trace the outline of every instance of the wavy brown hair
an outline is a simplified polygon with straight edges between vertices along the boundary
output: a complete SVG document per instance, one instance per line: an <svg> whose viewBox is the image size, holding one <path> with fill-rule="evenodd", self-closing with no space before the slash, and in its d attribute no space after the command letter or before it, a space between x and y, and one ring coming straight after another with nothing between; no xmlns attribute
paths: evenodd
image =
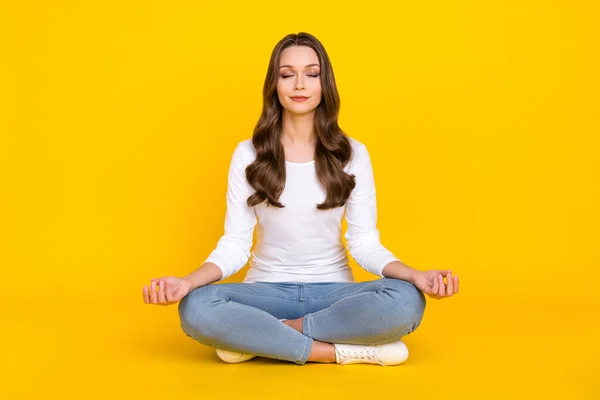
<svg viewBox="0 0 600 400"><path fill-rule="evenodd" d="M323 203L315 205L317 209L324 210L344 206L355 186L355 175L347 174L343 169L352 157L352 147L349 139L339 126L337 121L340 107L340 100L331 63L323 46L317 38L306 32L295 34L289 34L278 42L272 52L263 89L263 110L253 132L252 142L256 152L256 158L246 169L246 179L255 191L247 200L248 206L252 207L266 200L267 206L284 207L278 200L285 186L286 172L284 149L281 141L283 108L276 93L280 57L283 50L291 46L308 46L316 52L321 66L321 78L322 98L315 110L314 124L318 139L315 151L315 163L318 179L326 190L327 196Z"/></svg>

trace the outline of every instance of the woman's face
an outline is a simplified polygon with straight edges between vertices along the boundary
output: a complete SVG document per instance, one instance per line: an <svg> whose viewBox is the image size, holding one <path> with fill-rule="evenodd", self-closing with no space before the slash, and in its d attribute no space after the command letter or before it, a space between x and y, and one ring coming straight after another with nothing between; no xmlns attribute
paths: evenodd
<svg viewBox="0 0 600 400"><path fill-rule="evenodd" d="M301 114L312 112L320 103L322 96L320 73L320 65L317 54L312 48L305 46L291 46L284 49L280 58L277 85L277 92L279 101L286 111L295 114ZM292 97L301 96L308 97L303 101L295 101Z"/></svg>

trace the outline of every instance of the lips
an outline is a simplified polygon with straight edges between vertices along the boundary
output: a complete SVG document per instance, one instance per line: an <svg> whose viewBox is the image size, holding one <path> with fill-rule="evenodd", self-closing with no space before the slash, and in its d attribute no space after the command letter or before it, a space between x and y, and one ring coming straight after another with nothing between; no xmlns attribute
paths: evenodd
<svg viewBox="0 0 600 400"><path fill-rule="evenodd" d="M295 96L290 98L293 100L296 101L304 101L308 99L308 97L302 96Z"/></svg>

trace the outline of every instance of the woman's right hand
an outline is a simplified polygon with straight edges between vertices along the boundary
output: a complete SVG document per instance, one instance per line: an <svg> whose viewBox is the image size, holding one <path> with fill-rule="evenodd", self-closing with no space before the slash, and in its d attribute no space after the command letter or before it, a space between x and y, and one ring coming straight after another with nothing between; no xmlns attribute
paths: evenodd
<svg viewBox="0 0 600 400"><path fill-rule="evenodd" d="M184 297L191 291L192 285L190 282L182 278L172 277L162 277L160 278L152 279L150 285L144 285L143 292L144 302L147 304L168 305L176 303ZM158 291L156 290L158 286Z"/></svg>

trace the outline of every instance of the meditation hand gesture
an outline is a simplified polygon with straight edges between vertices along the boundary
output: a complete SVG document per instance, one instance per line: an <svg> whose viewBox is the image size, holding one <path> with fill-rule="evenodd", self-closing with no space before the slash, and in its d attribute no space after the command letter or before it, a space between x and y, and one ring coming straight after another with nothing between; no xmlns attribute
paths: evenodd
<svg viewBox="0 0 600 400"><path fill-rule="evenodd" d="M189 293L191 289L191 283L187 280L175 277L161 277L163 278L152 279L150 287L148 289L148 285L144 285L143 292L144 302L147 304L167 305L175 303L179 301ZM158 293L156 289L158 286Z"/></svg>
<svg viewBox="0 0 600 400"><path fill-rule="evenodd" d="M424 293L430 297L435 299L439 299L452 296L453 294L458 293L459 283L457 274L452 278L452 270L429 270L427 271L418 271L413 278L413 284ZM444 282L444 275L447 279L447 283Z"/></svg>

